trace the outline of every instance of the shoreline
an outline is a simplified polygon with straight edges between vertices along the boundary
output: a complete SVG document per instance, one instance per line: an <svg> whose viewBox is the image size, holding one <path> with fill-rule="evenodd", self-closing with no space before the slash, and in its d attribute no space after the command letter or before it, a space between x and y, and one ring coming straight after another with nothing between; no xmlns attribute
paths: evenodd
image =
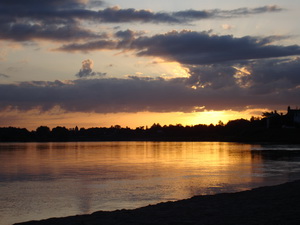
<svg viewBox="0 0 300 225"><path fill-rule="evenodd" d="M82 128L79 130L74 128L68 129L64 127L57 127L50 130L50 128L41 126L35 131L29 131L25 128L5 127L0 128L0 142L72 142L109 141L214 141L237 142L272 142L277 143L281 142L286 143L299 143L300 127L289 128L280 126L267 128L266 125L261 124L259 125L252 121L253 122L241 119L240 120L232 121L225 125L201 125L201 124L192 126L172 125L166 126L154 125L150 128L138 128L134 129L117 126L108 128L106 127Z"/></svg>
<svg viewBox="0 0 300 225"><path fill-rule="evenodd" d="M37 221L31 221L14 224L17 225L50 225L54 224L83 225L81 224L90 225L102 224L109 225L134 225L143 224L148 225L178 224L224 225L237 225L241 224L246 225L262 224L267 225L269 224L292 225L300 224L300 180L298 180L278 185L255 188L251 190L233 193L223 193L212 195L195 196L188 199L171 202L160 203L131 210L101 211L86 215L80 215L57 218L53 218Z"/></svg>

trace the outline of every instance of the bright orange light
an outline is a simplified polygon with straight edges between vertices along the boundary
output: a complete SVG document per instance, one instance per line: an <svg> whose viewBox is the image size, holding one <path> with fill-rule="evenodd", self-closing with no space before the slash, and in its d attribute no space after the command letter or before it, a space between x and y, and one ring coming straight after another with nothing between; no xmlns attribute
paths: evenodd
<svg viewBox="0 0 300 225"><path fill-rule="evenodd" d="M0 127L5 127L9 126L25 128L30 130L34 130L39 126L43 125L52 128L58 126L64 126L68 128L74 128L75 126L87 128L94 127L109 127L113 125L119 125L123 127L129 127L134 129L141 126L150 127L155 123L159 123L161 125L171 125L181 124L184 126L188 125L207 124L217 124L221 120L225 125L229 120L242 119L240 118L249 119L253 116L257 117L261 115L261 112L268 111L267 109L255 109L243 111L242 112L229 110L225 111L207 111L186 113L180 112L158 113L150 112L128 113L110 113L106 114L88 113L69 113L63 112L58 109L53 111L45 113L42 113L37 110L33 110L26 112L13 111L1 112L0 115L2 119Z"/></svg>
<svg viewBox="0 0 300 225"><path fill-rule="evenodd" d="M226 123L230 120L238 119L240 118L244 118L246 119L250 116L244 113L233 111L204 111L202 112L197 112L193 113L190 117L186 122L188 124L193 124L191 125L200 124L218 124L219 121L223 121L221 122Z"/></svg>

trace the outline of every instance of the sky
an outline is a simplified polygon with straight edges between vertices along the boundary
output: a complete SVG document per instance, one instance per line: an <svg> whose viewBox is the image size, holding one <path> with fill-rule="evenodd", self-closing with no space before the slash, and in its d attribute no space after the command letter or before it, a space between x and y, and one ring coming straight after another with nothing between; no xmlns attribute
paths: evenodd
<svg viewBox="0 0 300 225"><path fill-rule="evenodd" d="M158 123L162 125L177 124L189 125L217 123L242 118L248 119L252 116L259 116L265 111L276 110L285 113L288 105L294 108L299 107L300 87L300 2L293 0L262 0L258 1L232 0L213 0L209 1L195 0L154 0L150 1L130 0L110 0L104 1L90 0L0 0L0 127L14 126L33 130L42 125L52 127L60 126L73 127L109 127L113 125L134 128Z"/></svg>

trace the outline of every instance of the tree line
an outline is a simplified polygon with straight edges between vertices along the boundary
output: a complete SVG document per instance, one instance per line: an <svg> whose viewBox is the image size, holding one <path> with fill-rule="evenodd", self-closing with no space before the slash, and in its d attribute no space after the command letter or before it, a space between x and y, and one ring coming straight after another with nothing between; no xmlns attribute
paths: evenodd
<svg viewBox="0 0 300 225"><path fill-rule="evenodd" d="M184 126L180 124L172 125L166 125L162 126L158 123L154 123L150 128L142 126L133 129L126 127L122 127L119 125L108 127L78 128L77 126L73 128L69 128L58 126L52 129L46 126L39 126L36 130L30 131L24 128L8 127L4 127L0 128L0 142L46 142L69 141L247 141L245 142L256 141L300 142L300 128L297 126L284 126L285 122L283 117L273 117L264 116L260 118L253 117L249 120L243 119L232 120L225 124L221 121L215 125L212 124L208 125L202 124L190 126Z"/></svg>

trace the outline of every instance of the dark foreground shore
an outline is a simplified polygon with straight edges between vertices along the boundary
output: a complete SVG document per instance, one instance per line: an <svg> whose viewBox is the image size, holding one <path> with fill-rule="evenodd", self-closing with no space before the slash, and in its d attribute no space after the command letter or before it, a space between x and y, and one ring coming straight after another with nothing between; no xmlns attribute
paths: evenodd
<svg viewBox="0 0 300 225"><path fill-rule="evenodd" d="M198 196L185 200L157 204L133 210L120 210L109 212L100 211L89 215L72 216L63 218L53 218L45 220L20 223L18 224L28 225L97 225L161 225L189 225L193 224L210 225L270 225L300 225L300 181L295 181L280 185L268 187L257 188L249 191L203 196Z"/></svg>

